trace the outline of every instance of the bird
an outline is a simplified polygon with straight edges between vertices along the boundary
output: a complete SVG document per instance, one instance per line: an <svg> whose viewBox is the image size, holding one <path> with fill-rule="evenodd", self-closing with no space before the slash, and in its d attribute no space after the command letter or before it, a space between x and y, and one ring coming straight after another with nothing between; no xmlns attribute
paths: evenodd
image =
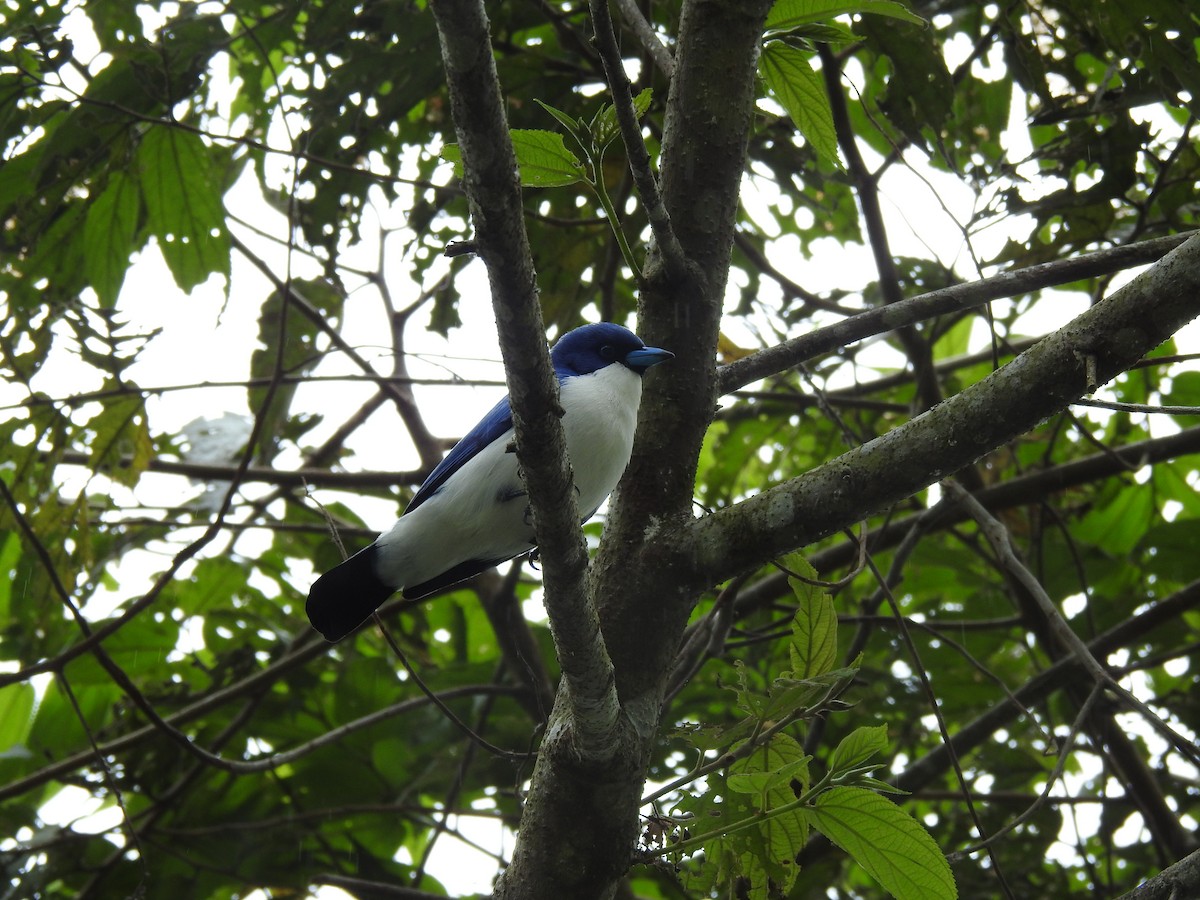
<svg viewBox="0 0 1200 900"><path fill-rule="evenodd" d="M426 597L498 564L536 549L536 540L513 445L513 421L510 400L506 395L458 442L427 477L393 527L373 543L318 578L310 588L305 610L313 627L332 643L351 633L398 589L409 601ZM581 522L587 522L614 489L629 462L642 390L642 376L650 368L675 357L669 350L647 346L634 332L616 323L585 324L562 335L549 354L558 381L564 434L573 469Z"/></svg>

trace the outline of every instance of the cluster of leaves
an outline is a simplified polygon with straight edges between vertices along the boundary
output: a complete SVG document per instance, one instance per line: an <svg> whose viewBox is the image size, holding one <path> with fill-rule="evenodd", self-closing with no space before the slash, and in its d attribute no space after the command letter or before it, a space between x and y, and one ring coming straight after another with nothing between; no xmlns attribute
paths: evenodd
<svg viewBox="0 0 1200 900"><path fill-rule="evenodd" d="M780 643L789 655L791 668L778 674L764 693L753 684L757 680L740 661L735 663L735 709L745 717L728 727L685 729L680 735L694 747L711 753L721 751L703 792L686 794L672 809L671 821L705 832L696 836L684 830L670 835L664 853L678 864L685 854L703 848L699 872L684 878L691 889L706 892L737 882L740 894L755 899L790 894L800 873L796 863L814 829L831 839L896 898L957 897L951 871L939 847L917 821L878 793L896 793L895 788L870 774L883 763L869 760L887 750L887 726L859 726L843 738L830 754L824 775L814 779L810 768L813 758L789 731L797 722L808 722L846 708L840 698L858 674L857 666L834 668L838 657L837 614L832 596L815 586L816 571L795 554L782 562L784 569L804 574L787 578L797 604L790 640Z"/></svg>
<svg viewBox="0 0 1200 900"><path fill-rule="evenodd" d="M324 517L282 480L264 495L235 494L231 529L212 531L183 484L166 510L139 497L150 473L178 460L180 436L157 428L129 369L151 339L123 318L121 290L132 258L157 251L182 290L231 274L238 224L220 202L236 184L254 184L289 217L286 235L324 275L253 299L231 288L228 302L260 308L262 350L245 360L248 377L307 376L337 329L348 279L337 252L367 232L371 203L399 203L413 236L405 258L418 281L435 272L437 251L466 234L465 203L441 166L453 143L435 30L423 3L231 2L186 6L158 28L142 20L152 4L84 3L100 56L82 59L64 30L65 4L33 1L9 9L0 50L1 369L22 395L1 422L0 542L0 869L15 895L119 896L151 883L157 896L223 897L262 885L303 890L325 872L440 890L425 864L457 812L516 827L527 764L481 754L424 697L371 630L330 652L305 629L295 574L337 562ZM645 898L742 890L752 896L869 895L862 868L896 895L948 896L940 856L911 821L926 822L944 853L979 839L963 798L971 784L988 832L1017 819L1065 753L1071 798L1100 809L1095 827L1078 829L1075 867L1046 861L1072 807L1050 801L995 845L991 867L960 859L953 869L962 896L994 896L997 870L1025 896L1116 893L1177 856L1199 811L1193 789L1148 737L1125 734L1107 708L1064 747L1086 694L1035 608L1005 580L975 526L952 514L934 522L922 495L864 524L874 568L903 575L899 600L920 656L909 656L870 568L840 586L841 629L827 595L768 570L751 574L730 599L702 601L697 627L722 603L730 632L664 712L675 730L649 763L653 781L691 780L694 753L719 752L705 789L678 804L693 822L659 849L682 873L646 866L632 882ZM862 301L957 281L938 255L895 259L896 273L817 294L783 275L767 236L808 252L818 238L861 243L872 228L857 202L914 151L972 188L980 200L963 238L1020 214L1033 223L981 267L1056 259L1069 251L1196 228L1200 156L1191 135L1200 89L1195 12L1171 0L1007 4L779 1L768 22L760 64L764 102L750 142L751 178L772 183L761 210L740 220L729 308L767 343L840 318ZM1144 684L1158 711L1180 729L1200 733L1195 681L1197 490L1198 417L1179 415L1174 436L1140 416L1063 414L969 472L1074 628ZM489 3L497 62L527 183L530 232L548 324L562 328L594 314L622 321L632 310L645 212L635 201L610 105L586 97L600 78L582 10ZM909 373L874 370L845 350L734 398L708 430L695 492L706 508L725 507L899 424L923 401ZM459 716L497 745L524 752L543 719L554 662L547 628L517 620L535 587L515 569L413 610L383 610L405 653ZM314 444L310 412L291 410L288 386L254 383L246 396L263 421L256 462L267 465L284 446L316 468L338 458L360 421L344 409L335 440ZM1115 402L1200 408L1200 376L1172 343L1107 388ZM974 317L964 312L918 327L943 396L978 381L994 368L993 354L969 355ZM1025 313L1055 301L1033 293L991 310L998 354L1025 339ZM941 713L961 739L966 785L955 779L914 672L931 672ZM654 147L669 85L646 56L634 89ZM38 375L62 355L77 356L92 377L66 397L47 395ZM806 552L823 578L853 567L857 543L836 535ZM1001 145L1018 97L1029 103L1031 157L1014 163ZM865 180L856 176L837 125L842 116L882 161ZM46 803L81 795L79 814L115 810L113 819L48 824ZM853 59L862 75L852 96L828 92L822 73ZM871 773L885 751L884 722L895 759L886 778L910 792L891 802ZM322 495L328 517L350 535L366 526L343 501ZM438 293L431 327L444 333L457 323L456 296ZM903 833L911 866L878 848L880 827ZM1152 465L1131 476L1108 453L1132 444ZM117 564L154 549L154 579L137 579ZM653 26L673 35L681 3L653 4ZM1181 127L1152 131L1134 110L1153 104ZM366 478L353 489L401 502L403 491ZM1094 298L1105 292L1107 275L1071 286ZM243 526L271 535L264 547L241 543ZM951 68L944 47L967 44L967 61ZM124 602L113 613L88 610L115 595ZM118 684L95 647L130 680ZM813 839L822 832L852 859ZM552 117L575 143L546 129Z"/></svg>

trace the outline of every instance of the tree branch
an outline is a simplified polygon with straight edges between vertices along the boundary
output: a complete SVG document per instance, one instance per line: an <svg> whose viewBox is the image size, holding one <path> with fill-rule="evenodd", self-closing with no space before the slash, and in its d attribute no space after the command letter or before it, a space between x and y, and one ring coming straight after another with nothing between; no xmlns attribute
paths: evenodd
<svg viewBox="0 0 1200 900"><path fill-rule="evenodd" d="M841 83L841 68L829 44L818 41L817 49L838 142L853 180L879 278L879 286L885 306L895 304L903 300L898 271L891 250L879 200L878 180L868 169L859 151ZM904 347L914 374L922 408L930 408L942 400L941 387L933 371L930 341L910 326L897 329L897 337Z"/></svg>
<svg viewBox="0 0 1200 900"><path fill-rule="evenodd" d="M670 51L655 32L651 24L636 5L635 0L615 0L622 17L640 44L668 80L674 76L674 59Z"/></svg>
<svg viewBox="0 0 1200 900"><path fill-rule="evenodd" d="M244 471L236 465L203 464L157 458L153 458L146 465L146 471L186 476L202 481L232 481L236 475L239 483L256 482L272 484L281 487L299 487L308 485L350 490L420 484L428 470L385 472L335 472L322 468L284 470L266 466L247 466ZM59 464L93 466L89 453L69 451L59 455L56 460Z"/></svg>
<svg viewBox="0 0 1200 900"><path fill-rule="evenodd" d="M952 740L955 752L962 757L997 730L1018 718L1026 709L1038 703L1063 686L1084 673L1081 662L1073 657L1064 657L1017 690L1012 698L998 700L985 712L958 730ZM1195 581L1174 594L1155 603L1148 610L1122 622L1088 642L1086 646L1094 656L1104 657L1121 648L1133 645L1155 629L1178 620L1183 614L1200 606L1200 581ZM950 755L949 747L939 746L916 761L898 777L896 787L909 792L918 792L948 768Z"/></svg>
<svg viewBox="0 0 1200 900"><path fill-rule="evenodd" d="M1128 472L1131 466L1140 467L1200 452L1200 425L1173 435L1137 442L1081 458L993 485L974 493L986 510L995 511L1043 501L1051 494ZM864 539L873 553L896 546L908 535L915 521L930 514L932 510L892 520L870 531ZM739 615L746 609L756 608L788 591L786 574L779 572L767 576L741 592L738 603ZM859 549L851 541L825 548L808 559L819 573L829 573L852 562ZM968 518L962 509L943 505L935 520L928 522L928 528L943 528Z"/></svg>
<svg viewBox="0 0 1200 900"><path fill-rule="evenodd" d="M1136 363L1144 355L1200 313L1200 237L1191 239L1125 287L983 380L924 414L818 468L690 525L680 551L689 555L695 586L705 588L845 527L963 467L1040 422Z"/></svg>
<svg viewBox="0 0 1200 900"><path fill-rule="evenodd" d="M278 278L268 265L235 236L231 236L233 246L271 281L277 291L287 298L288 305L307 318L325 334L331 342L369 377L377 374L373 368L296 288L290 279L284 280ZM426 469L431 469L441 460L441 444L426 429L408 388L401 385L394 384L389 380L379 380L379 388L395 402L398 411L410 433Z"/></svg>
<svg viewBox="0 0 1200 900"><path fill-rule="evenodd" d="M633 104L631 84L625 72L608 7L608 0L589 0L595 43L601 58L634 182L647 214L653 235L670 277L681 278L688 269L688 259L673 229L670 216L663 202Z"/></svg>
<svg viewBox="0 0 1200 900"><path fill-rule="evenodd" d="M537 538L543 554L547 610L567 691L559 694L547 739L564 739L573 757L598 762L612 758L619 742L620 713L609 656L600 632L599 619L584 590L583 578L588 562L561 422L557 385L550 366L521 199L517 165L506 122L484 8L481 0L439 0L431 4L437 23L458 138L462 152L467 195L481 255L487 267L513 413L518 458L524 472Z"/></svg>
<svg viewBox="0 0 1200 900"><path fill-rule="evenodd" d="M961 310L995 300L1157 261L1198 233L1193 231L1123 246L1110 248L1068 259L1049 262L930 292L881 308L868 310L829 327L810 332L722 367L719 371L719 386L722 394L727 394L757 380L858 340L936 316Z"/></svg>
<svg viewBox="0 0 1200 900"><path fill-rule="evenodd" d="M1117 682L1116 678L1090 651L1084 642L1071 628L1042 585L1019 557L1006 527L986 510L965 488L950 479L941 483L975 520L997 557L1001 568L1014 578L1033 598L1049 626L1049 632L1066 653L1075 657L1094 681L1095 687L1107 689L1133 711L1137 713L1170 744L1194 765L1200 765L1200 752L1143 702Z"/></svg>
<svg viewBox="0 0 1200 900"><path fill-rule="evenodd" d="M1184 897L1197 895L1200 891L1200 849L1195 851L1132 890L1122 895L1118 900L1173 900Z"/></svg>

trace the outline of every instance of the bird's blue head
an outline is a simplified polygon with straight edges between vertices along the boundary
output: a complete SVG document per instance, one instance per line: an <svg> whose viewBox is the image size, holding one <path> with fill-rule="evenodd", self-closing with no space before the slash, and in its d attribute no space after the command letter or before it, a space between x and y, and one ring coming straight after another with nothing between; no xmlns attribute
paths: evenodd
<svg viewBox="0 0 1200 900"><path fill-rule="evenodd" d="M581 326L563 335L552 348L551 360L556 373L561 377L590 374L616 362L640 375L653 366L672 358L674 354L666 350L646 346L638 336L624 327L611 323L598 323Z"/></svg>

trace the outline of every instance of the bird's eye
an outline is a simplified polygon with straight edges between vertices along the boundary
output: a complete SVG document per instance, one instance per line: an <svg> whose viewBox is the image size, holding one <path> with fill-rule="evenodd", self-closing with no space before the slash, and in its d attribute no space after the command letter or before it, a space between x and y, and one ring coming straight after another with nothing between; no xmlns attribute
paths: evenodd
<svg viewBox="0 0 1200 900"><path fill-rule="evenodd" d="M611 345L603 345L599 350L601 358L608 362L616 362L619 356L617 349Z"/></svg>

